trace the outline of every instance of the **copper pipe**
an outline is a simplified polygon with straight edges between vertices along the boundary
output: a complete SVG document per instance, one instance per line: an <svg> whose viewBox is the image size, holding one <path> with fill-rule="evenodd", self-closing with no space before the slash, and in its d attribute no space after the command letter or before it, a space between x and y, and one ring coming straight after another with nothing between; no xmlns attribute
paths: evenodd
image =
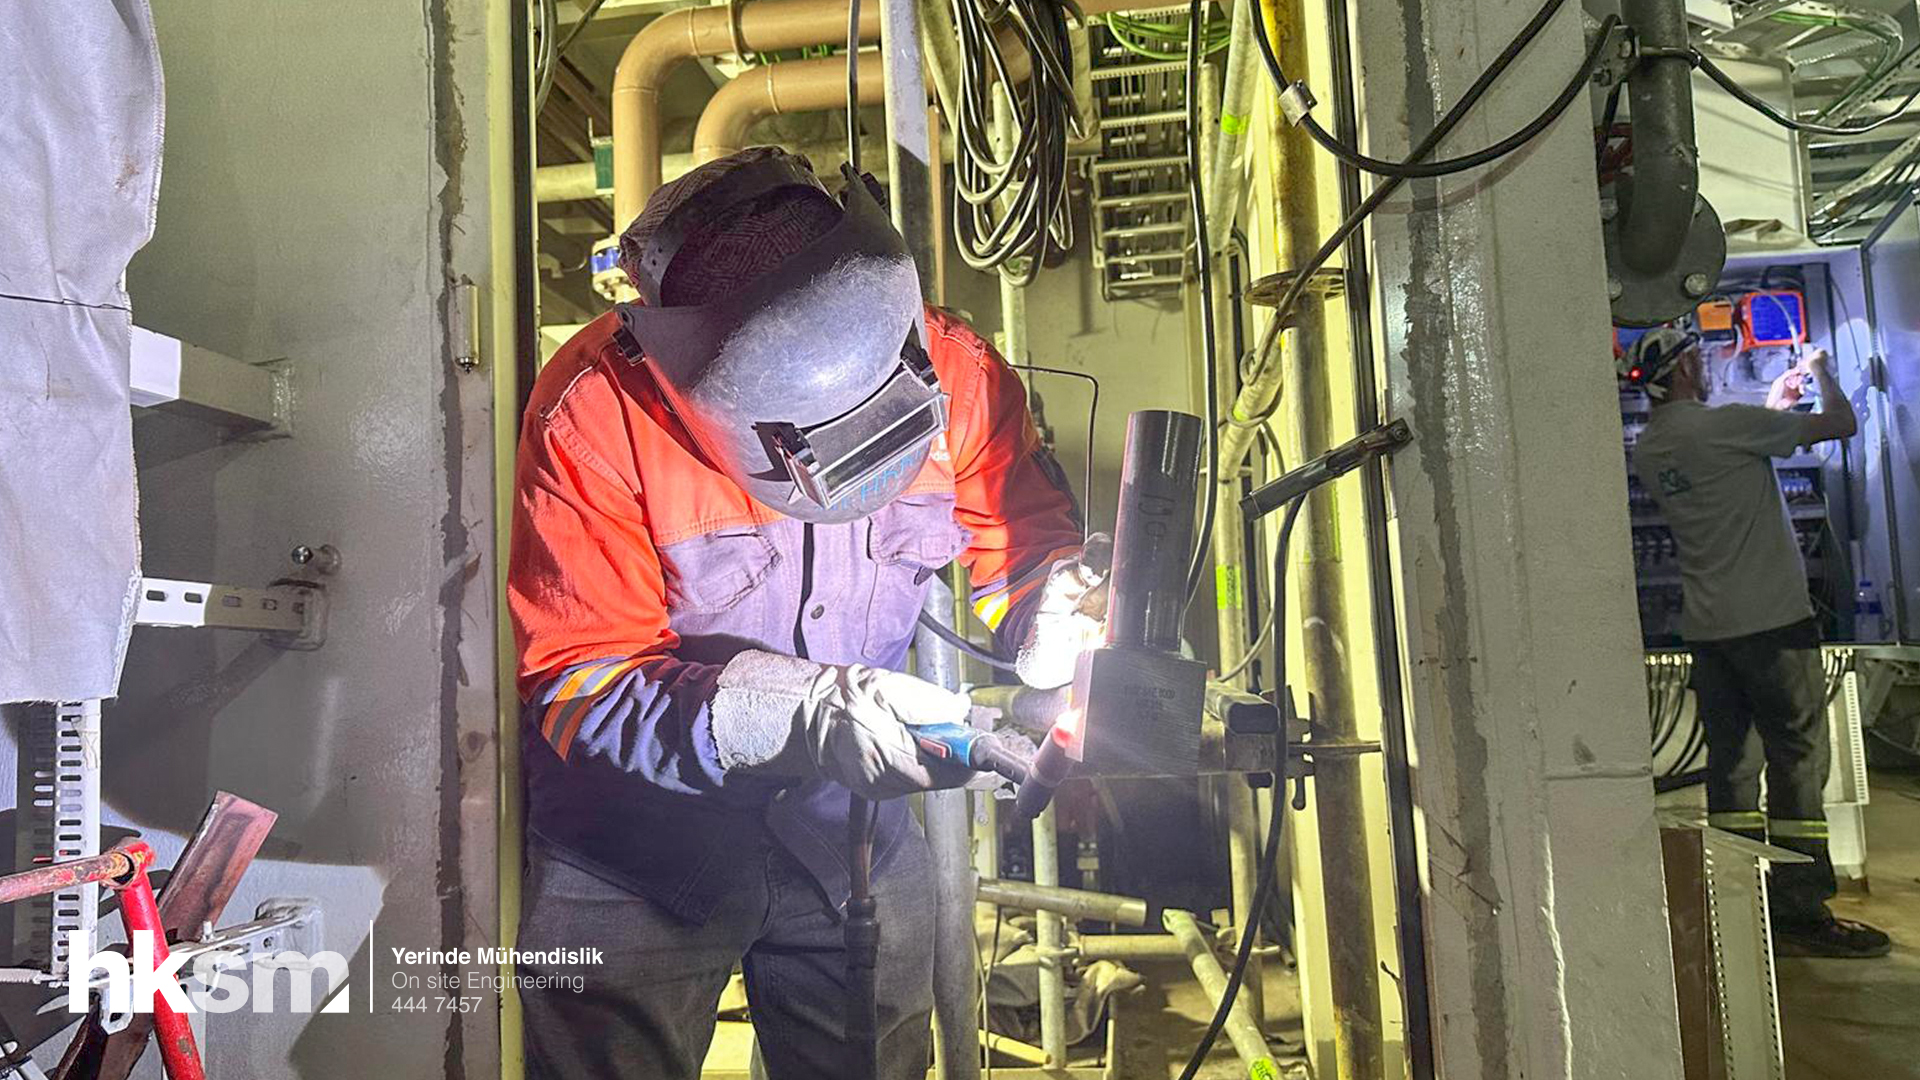
<svg viewBox="0 0 1920 1080"><path fill-rule="evenodd" d="M612 92L612 133L614 145L614 215L616 228L624 229L640 211L650 193L660 186L662 153L658 96L667 76L678 63L694 58L734 52L737 47L759 52L789 49L841 40L845 32L846 8L845 0L758 0L750 4L681 9L663 14L643 28L629 43L617 65ZM878 41L881 21L878 3L862 5L860 32L864 42ZM737 18L737 41L729 19Z"/></svg>
<svg viewBox="0 0 1920 1080"><path fill-rule="evenodd" d="M96 883L112 883L128 877L136 870L151 864L153 857L151 848L129 837L105 853L34 868L0 878L0 905Z"/></svg>

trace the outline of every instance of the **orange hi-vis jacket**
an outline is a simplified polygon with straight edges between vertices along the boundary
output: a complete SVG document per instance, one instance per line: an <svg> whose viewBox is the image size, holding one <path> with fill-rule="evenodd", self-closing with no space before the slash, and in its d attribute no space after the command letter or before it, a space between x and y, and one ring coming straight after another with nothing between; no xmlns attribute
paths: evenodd
<svg viewBox="0 0 1920 1080"><path fill-rule="evenodd" d="M1018 377L975 332L950 312L927 310L928 352L949 403L949 426L904 496L866 518L843 524L807 524L759 504L701 458L611 312L590 323L557 353L536 382L525 416L517 467L507 594L518 648L529 831L555 855L698 922L770 842L802 861L836 907L847 898L844 842L848 792L836 784L731 774L716 762L709 709L722 666L741 650L758 649L830 663L903 664L933 573L957 558L969 574L974 610L1005 642L1018 645L1052 561L1079 549L1079 516L1059 468L1038 441ZM908 826L906 808L897 800L883 805L875 861Z"/></svg>

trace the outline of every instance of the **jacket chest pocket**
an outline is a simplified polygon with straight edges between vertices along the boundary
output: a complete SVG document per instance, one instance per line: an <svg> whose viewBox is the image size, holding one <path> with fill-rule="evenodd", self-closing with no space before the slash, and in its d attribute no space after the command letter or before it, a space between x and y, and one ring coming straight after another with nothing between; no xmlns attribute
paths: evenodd
<svg viewBox="0 0 1920 1080"><path fill-rule="evenodd" d="M966 548L969 534L954 520L955 498L950 492L909 496L893 502L869 518L868 555L874 564L873 591L869 600L866 641L862 652L868 663L895 664L904 655L933 576Z"/></svg>
<svg viewBox="0 0 1920 1080"><path fill-rule="evenodd" d="M666 571L666 597L669 616L677 633L699 632L700 627L683 623L702 623L706 617L732 612L766 582L778 558L772 542L757 529L741 528L681 540L661 550Z"/></svg>

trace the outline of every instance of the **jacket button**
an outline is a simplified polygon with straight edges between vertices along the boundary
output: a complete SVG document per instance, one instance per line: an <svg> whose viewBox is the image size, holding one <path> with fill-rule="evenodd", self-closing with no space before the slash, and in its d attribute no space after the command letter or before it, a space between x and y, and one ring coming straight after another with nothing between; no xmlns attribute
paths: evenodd
<svg viewBox="0 0 1920 1080"><path fill-rule="evenodd" d="M822 618L825 612L824 605L816 604L811 610L809 614L812 619L818 619Z"/></svg>

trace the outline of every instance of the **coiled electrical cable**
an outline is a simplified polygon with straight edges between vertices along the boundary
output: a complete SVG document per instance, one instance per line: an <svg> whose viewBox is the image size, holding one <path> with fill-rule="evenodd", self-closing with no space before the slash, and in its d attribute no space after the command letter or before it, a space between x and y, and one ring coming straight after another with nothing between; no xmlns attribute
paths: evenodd
<svg viewBox="0 0 1920 1080"><path fill-rule="evenodd" d="M960 54L955 178L954 221L956 242L964 260L976 270L999 270L1021 285L1031 284L1049 252L1065 252L1074 245L1068 189L1068 142L1083 135L1073 98L1071 45L1066 15L1083 18L1072 0L954 0L953 9ZM1032 59L1026 83L1016 86L994 30L1004 23ZM995 136L995 97L1006 100L1012 120L1011 137L1001 146Z"/></svg>

